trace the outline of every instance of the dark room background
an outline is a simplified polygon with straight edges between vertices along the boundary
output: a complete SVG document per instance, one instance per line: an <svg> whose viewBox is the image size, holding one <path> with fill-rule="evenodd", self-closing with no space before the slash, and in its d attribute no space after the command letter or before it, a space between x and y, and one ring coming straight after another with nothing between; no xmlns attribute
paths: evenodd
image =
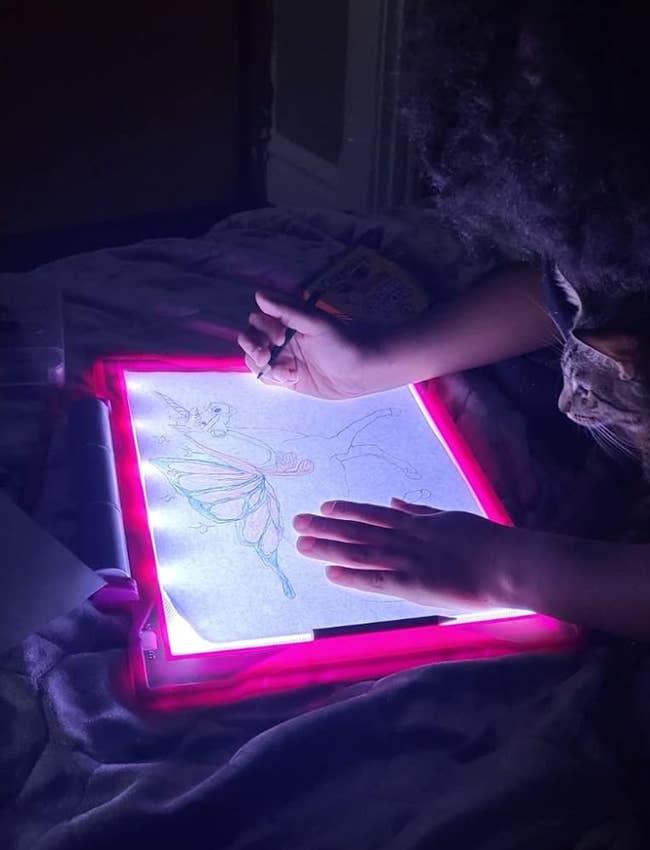
<svg viewBox="0 0 650 850"><path fill-rule="evenodd" d="M138 0L132 2L12 0L0 4L0 30L2 129L0 136L0 270L23 270L72 253L154 237L198 235L229 213L266 205L328 207L367 213L412 201L415 187L413 156L399 128L398 109L403 39L408 20L415 21L420 0L208 0L167 3Z"/></svg>
<svg viewBox="0 0 650 850"><path fill-rule="evenodd" d="M198 232L228 212L263 202L263 186L255 172L255 156L268 96L270 4L265 0L191 0L183 3L137 2L27 2L2 3L0 28L2 123L0 169L0 245L4 250L4 268L26 266L72 251L169 232L180 235Z"/></svg>

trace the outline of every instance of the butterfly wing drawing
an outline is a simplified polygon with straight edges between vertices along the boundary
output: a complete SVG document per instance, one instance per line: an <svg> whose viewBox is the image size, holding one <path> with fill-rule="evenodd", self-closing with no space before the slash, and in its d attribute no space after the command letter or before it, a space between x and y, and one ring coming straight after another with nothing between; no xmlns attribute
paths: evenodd
<svg viewBox="0 0 650 850"><path fill-rule="evenodd" d="M253 548L262 562L271 569L280 581L284 595L288 598L295 598L295 592L288 578L281 569L278 558L278 548L283 532L277 494L265 476L260 470L244 461L212 450L209 458L159 458L151 461L164 474L172 487L188 501L189 505L207 521L213 523L234 523L240 543Z"/></svg>

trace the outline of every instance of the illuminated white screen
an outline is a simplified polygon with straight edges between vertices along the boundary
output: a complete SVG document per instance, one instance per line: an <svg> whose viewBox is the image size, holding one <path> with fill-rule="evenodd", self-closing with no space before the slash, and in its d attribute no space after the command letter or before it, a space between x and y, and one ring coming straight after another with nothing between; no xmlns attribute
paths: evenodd
<svg viewBox="0 0 650 850"><path fill-rule="evenodd" d="M262 384L249 374L210 372L126 373L126 383L155 549L171 651L175 654L207 652L218 649L310 638L314 630L408 619L448 613L385 596L339 588L326 580L323 565L296 552L292 518L299 512L317 512L322 502L333 497L387 505L393 496L442 508L482 513L461 474L428 424L407 387L355 400L333 402L318 400Z"/></svg>

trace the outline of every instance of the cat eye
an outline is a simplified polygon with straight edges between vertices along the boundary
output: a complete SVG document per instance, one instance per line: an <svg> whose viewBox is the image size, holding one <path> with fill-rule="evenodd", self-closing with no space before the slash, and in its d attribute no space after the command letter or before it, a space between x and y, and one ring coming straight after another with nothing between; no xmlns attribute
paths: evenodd
<svg viewBox="0 0 650 850"><path fill-rule="evenodd" d="M591 392L589 388L581 384L577 384L575 388L575 394L580 397L585 398L589 396Z"/></svg>

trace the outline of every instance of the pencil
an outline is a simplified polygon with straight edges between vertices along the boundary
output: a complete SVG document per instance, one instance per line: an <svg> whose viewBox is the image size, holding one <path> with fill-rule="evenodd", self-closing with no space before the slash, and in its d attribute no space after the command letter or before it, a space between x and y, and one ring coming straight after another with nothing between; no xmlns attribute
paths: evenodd
<svg viewBox="0 0 650 850"><path fill-rule="evenodd" d="M267 369L271 368L276 363L278 358L288 345L296 332L294 329L288 328L283 343L272 348L269 360L265 366L257 373L257 379L260 379ZM314 306L318 301L322 293L321 289L313 292L305 302L307 306Z"/></svg>

